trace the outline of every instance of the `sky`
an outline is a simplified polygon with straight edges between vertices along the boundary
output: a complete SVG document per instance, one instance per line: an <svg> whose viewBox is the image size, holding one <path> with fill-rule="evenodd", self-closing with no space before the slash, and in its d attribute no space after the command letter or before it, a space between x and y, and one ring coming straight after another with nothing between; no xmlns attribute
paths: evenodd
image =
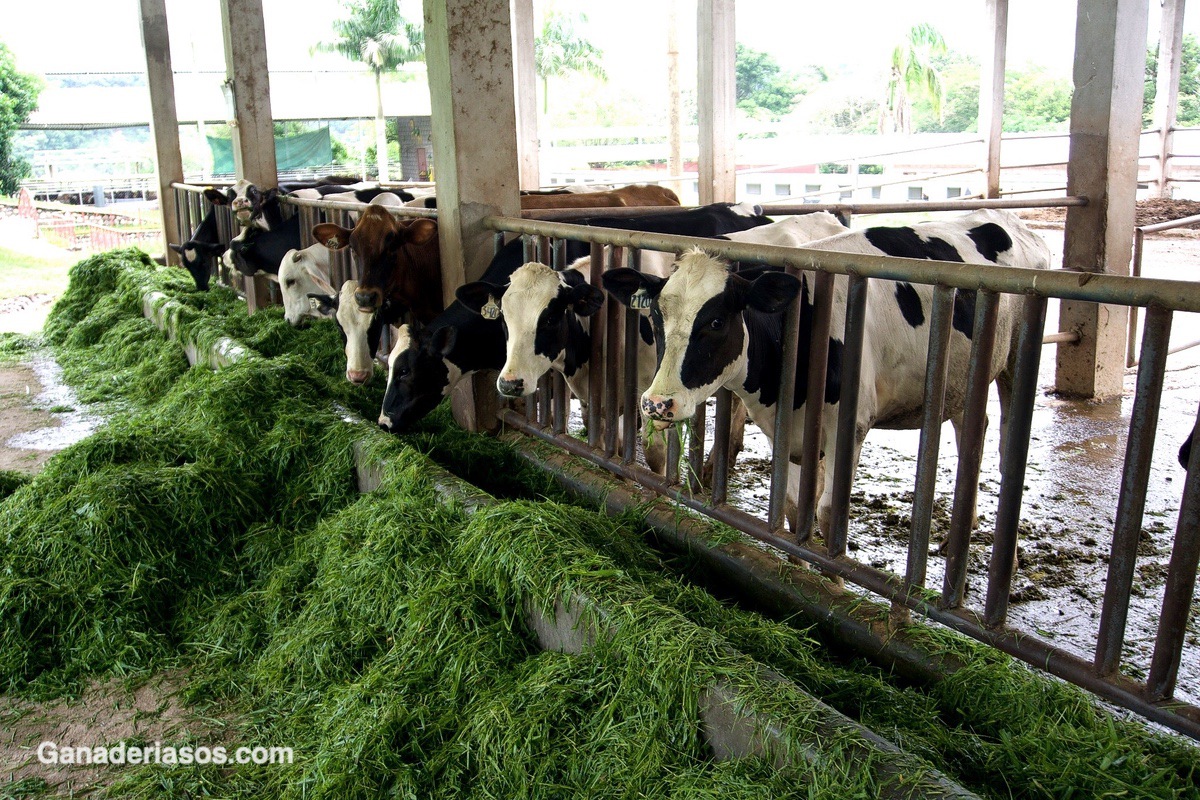
<svg viewBox="0 0 1200 800"><path fill-rule="evenodd" d="M845 73L883 68L893 45L913 23L932 22L956 51L977 52L983 50L983 0L847 0L838 3L827 0L737 0L736 37L745 45L771 53L785 69L797 70L815 62ZM137 14L138 0L52 0L31 3L6 0L1 39L14 51L19 67L31 72L98 71L141 71L144 67ZM555 7L563 11L586 10L588 35L605 50L605 66L611 80L639 85L661 68L665 76L664 30L668 0L606 0L602 3L579 0L535 0L535 8ZM311 53L312 44L328 35L331 21L342 14L338 0L263 0L271 70L353 69L337 55ZM1010 0L1009 67L1039 64L1064 77L1070 76L1076 3L1072 0ZM175 68L224 71L218 0L166 0ZM695 74L694 0L677 0L681 25L681 67L686 80ZM1157 41L1159 0L1149 0L1150 41ZM421 0L401 0L402 11L413 20L421 15ZM1200 13L1194 11L1185 21L1185 29L1200 36Z"/></svg>

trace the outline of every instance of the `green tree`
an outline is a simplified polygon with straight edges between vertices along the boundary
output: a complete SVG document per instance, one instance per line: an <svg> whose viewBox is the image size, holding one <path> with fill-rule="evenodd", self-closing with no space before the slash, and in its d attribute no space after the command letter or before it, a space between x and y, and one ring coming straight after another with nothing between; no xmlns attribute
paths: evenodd
<svg viewBox="0 0 1200 800"><path fill-rule="evenodd" d="M776 120L790 112L796 104L810 89L799 76L784 71L770 54L737 43L735 47L736 79L735 97L738 108L753 116L759 116L764 110L772 120ZM820 67L813 67L807 83L812 84L827 81L827 75Z"/></svg>
<svg viewBox="0 0 1200 800"><path fill-rule="evenodd" d="M382 98L382 77L384 73L392 72L405 63L424 60L423 30L420 25L408 22L400 13L397 0L346 0L345 7L349 18L333 22L334 32L337 37L334 41L318 45L317 49L332 52L337 52L350 59L365 64L374 74L377 102L375 123L378 176L379 181L388 181L388 156Z"/></svg>
<svg viewBox="0 0 1200 800"><path fill-rule="evenodd" d="M1180 76L1176 117L1176 124L1182 126L1194 126L1200 123L1200 45L1195 34L1184 34L1181 51ZM1143 110L1143 128L1152 125L1158 60L1157 46L1147 52Z"/></svg>
<svg viewBox="0 0 1200 800"><path fill-rule="evenodd" d="M582 36L576 29L576 19L552 10L546 13L540 35L535 38L534 45L535 72L542 82L543 96L543 113L548 113L548 79L560 77L573 72L585 72L605 81L607 76L600 62L604 52ZM586 23L586 16L580 13L577 18L579 23Z"/></svg>
<svg viewBox="0 0 1200 800"><path fill-rule="evenodd" d="M12 52L0 42L0 194L12 195L17 192L21 180L29 174L30 167L27 161L13 154L13 140L19 128L37 108L37 100L41 87L40 81L36 76L18 71Z"/></svg>
<svg viewBox="0 0 1200 800"><path fill-rule="evenodd" d="M1042 67L1032 67L1026 70L1007 73L1005 80L1005 105L1003 131L1008 132L1056 131L1066 130L1070 116L1072 89L1070 82L1064 78L1048 76Z"/></svg>
<svg viewBox="0 0 1200 800"><path fill-rule="evenodd" d="M912 104L914 96L929 99L935 114L940 120L945 92L940 72L934 62L935 57L947 53L946 44L941 34L929 23L921 23L911 28L905 40L894 48L880 121L880 131L910 133L912 129Z"/></svg>

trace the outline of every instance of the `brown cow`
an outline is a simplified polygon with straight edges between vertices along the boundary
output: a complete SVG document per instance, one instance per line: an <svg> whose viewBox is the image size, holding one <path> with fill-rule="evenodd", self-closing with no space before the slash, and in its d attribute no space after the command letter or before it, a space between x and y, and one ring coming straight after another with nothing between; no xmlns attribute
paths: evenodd
<svg viewBox="0 0 1200 800"><path fill-rule="evenodd" d="M315 225L312 232L315 239L333 251L350 246L356 255L362 271L362 278L354 299L362 312L373 312L381 308L386 300L390 301L396 317L410 310L416 322L427 323L444 309L437 225L435 221L427 219L407 220L396 218L381 206L367 206L352 231L330 222Z"/></svg>
<svg viewBox="0 0 1200 800"><path fill-rule="evenodd" d="M608 190L576 192L564 189L522 192L520 198L521 210L537 210L583 208L665 206L680 206L679 197L671 189L651 184L635 184ZM406 205L435 209L437 205L437 197L427 196L410 202Z"/></svg>

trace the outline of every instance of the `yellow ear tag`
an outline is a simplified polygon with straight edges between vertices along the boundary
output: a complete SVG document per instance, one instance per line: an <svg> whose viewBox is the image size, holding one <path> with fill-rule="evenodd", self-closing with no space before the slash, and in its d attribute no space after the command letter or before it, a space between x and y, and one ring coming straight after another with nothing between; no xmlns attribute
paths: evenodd
<svg viewBox="0 0 1200 800"><path fill-rule="evenodd" d="M319 301L315 298L308 298L310 311L316 312L320 312L321 309Z"/></svg>
<svg viewBox="0 0 1200 800"><path fill-rule="evenodd" d="M500 307L495 298L489 295L488 302L481 308L481 315L484 319L491 320L497 320L500 316Z"/></svg>
<svg viewBox="0 0 1200 800"><path fill-rule="evenodd" d="M640 289L630 297L629 307L635 309L647 309L652 306L653 298L646 294L644 289Z"/></svg>
<svg viewBox="0 0 1200 800"><path fill-rule="evenodd" d="M339 241L336 237L330 237L325 243L326 249L335 250L340 249L341 245Z"/></svg>

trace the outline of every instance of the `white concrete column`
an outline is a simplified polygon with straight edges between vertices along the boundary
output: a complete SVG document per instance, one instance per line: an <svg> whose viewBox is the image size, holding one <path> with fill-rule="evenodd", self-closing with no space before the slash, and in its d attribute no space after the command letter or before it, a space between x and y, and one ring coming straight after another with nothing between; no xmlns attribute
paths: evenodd
<svg viewBox="0 0 1200 800"><path fill-rule="evenodd" d="M1069 269L1128 275L1133 234L1148 11L1146 3L1115 0L1079 0L1077 17L1067 194L1087 196L1089 205L1067 209L1063 266ZM1105 398L1119 395L1122 391L1128 308L1062 300L1059 330L1080 332L1081 342L1057 347L1055 390L1072 396Z"/></svg>
<svg viewBox="0 0 1200 800"><path fill-rule="evenodd" d="M1168 182L1169 168L1168 161L1173 142L1172 128L1176 122L1180 78L1185 0L1162 0L1161 21L1157 63L1156 86L1152 125L1159 130L1156 186L1157 196L1166 198L1171 196Z"/></svg>
<svg viewBox="0 0 1200 800"><path fill-rule="evenodd" d="M262 0L220 0L227 80L234 93L234 116L232 128L232 144L237 177L249 180L263 189L278 186L274 141Z"/></svg>
<svg viewBox="0 0 1200 800"><path fill-rule="evenodd" d="M140 0L141 32L146 61L147 79L151 102L151 131L155 146L159 201L164 237L164 253L169 263L179 264L179 257L168 245L182 243L177 226L177 207L172 182L183 182L184 176L181 157L173 75L165 0Z"/></svg>
<svg viewBox="0 0 1200 800"><path fill-rule="evenodd" d="M533 8L533 0L511 0L513 25L513 55L515 70L518 157L519 161L520 189L532 190L539 188L541 184L538 132L537 78L534 59L535 30Z"/></svg>
<svg viewBox="0 0 1200 800"><path fill-rule="evenodd" d="M448 304L454 301L454 290L465 281L479 279L490 261L493 249L493 233L482 226L482 220L489 215L520 216L520 206L510 0L424 0L426 55L432 105L433 141L438 190L439 234L444 298ZM470 430L494 426L498 395L488 375L476 375L477 380L460 384L465 390L455 393L453 402L456 420Z"/></svg>
<svg viewBox="0 0 1200 800"><path fill-rule="evenodd" d="M736 146L735 115L736 97L734 0L698 0L698 35L699 191L700 204L736 201Z"/></svg>
<svg viewBox="0 0 1200 800"><path fill-rule="evenodd" d="M984 139L984 152L985 198L1000 198L1000 168L1006 61L1006 50L1009 0L985 0L985 21L986 40L981 57L981 64L978 130Z"/></svg>

